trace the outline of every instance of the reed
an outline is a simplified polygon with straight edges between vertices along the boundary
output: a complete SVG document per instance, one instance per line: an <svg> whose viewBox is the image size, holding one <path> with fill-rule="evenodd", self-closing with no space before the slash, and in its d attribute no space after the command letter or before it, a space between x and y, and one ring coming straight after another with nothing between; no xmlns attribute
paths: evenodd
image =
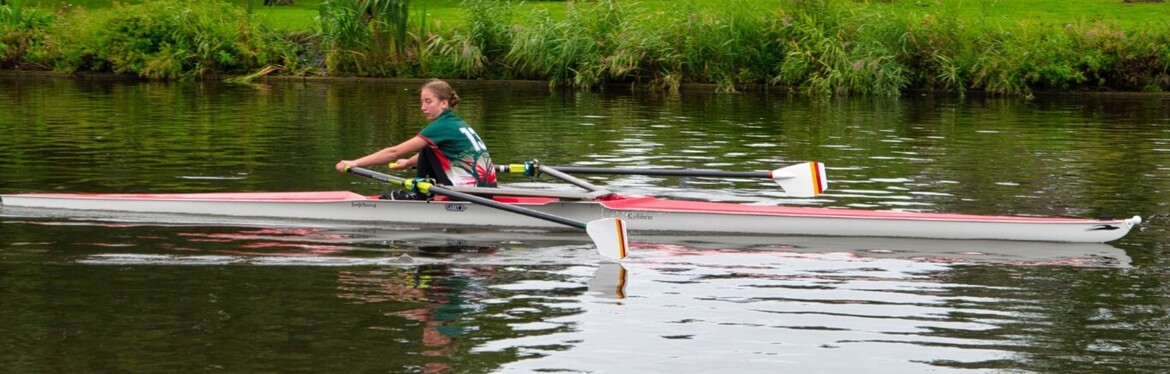
<svg viewBox="0 0 1170 374"><path fill-rule="evenodd" d="M595 4L575 6L561 22L539 12L517 32L507 59L519 76L549 79L552 83L587 88L613 82L630 82L658 89L676 89L683 81L716 83L721 91L735 91L737 86L765 84L781 85L813 95L896 95L910 83L909 72L899 61L896 46L890 45L905 31L902 23L876 18L848 21L859 17L827 2L797 2L791 9L762 12L750 6L729 6L726 10L701 12L685 2L670 9L649 10L635 6L624 7L613 1L599 1ZM860 32L862 25L884 28L876 34Z"/></svg>
<svg viewBox="0 0 1170 374"><path fill-rule="evenodd" d="M515 32L514 40L505 58L505 64L513 68L519 78L549 79L551 86L560 84L585 88L594 87L604 81L606 71L602 58L613 46L614 30L620 28L624 15L619 5L612 1L600 1L594 4L578 6L569 12L566 19L562 21L555 20L545 11L534 11L529 21Z"/></svg>
<svg viewBox="0 0 1170 374"><path fill-rule="evenodd" d="M624 23L614 36L612 50L601 59L607 79L619 82L629 82L636 85L642 84L650 89L676 91L685 79L687 61L686 51L691 50L685 38L687 23L692 13L686 5L655 13L645 9L634 8L626 16Z"/></svg>
<svg viewBox="0 0 1170 374"><path fill-rule="evenodd" d="M402 70L407 63L406 46L410 36L408 32L409 10L409 0L341 0L323 2L320 8L319 23L319 33L325 53L325 66L330 74L342 74L351 73L361 76L390 76Z"/></svg>
<svg viewBox="0 0 1170 374"><path fill-rule="evenodd" d="M599 0L584 2L530 4L511 0L461 0L462 17L446 30L403 0L331 0L320 3L314 33L292 33L268 28L242 8L219 1L163 0L93 9L66 7L54 13L12 1L0 8L0 67L110 71L163 79L187 79L211 73L244 73L272 65L285 74L352 75L378 77L436 76L475 79L548 79L550 85L592 89L611 84L629 84L655 90L676 90L684 83L714 83L719 91L734 91L754 85L812 96L897 96L908 90L982 91L994 94L1028 96L1035 90L1112 89L1154 91L1170 90L1170 22L1151 22L1140 27L1106 20L1085 20L1057 25L1027 18L1007 23L991 11L995 7L1020 4L937 2L914 7L902 2L861 3L824 0L747 1L721 0L719 7L707 0L686 0L677 2ZM440 13L450 18L455 0L425 4L443 8Z"/></svg>
<svg viewBox="0 0 1170 374"><path fill-rule="evenodd" d="M509 68L503 65L504 57L513 42L514 32L514 14L517 4L509 0L466 0L462 2L467 22L465 26L456 29L448 35L430 34L426 46L429 61L422 61L426 74L470 78L511 79L514 75Z"/></svg>
<svg viewBox="0 0 1170 374"><path fill-rule="evenodd" d="M799 1L783 14L786 24L780 33L787 42L785 56L770 83L790 87L810 95L875 95L890 96L897 95L910 82L908 70L899 62L900 38L904 29L900 23L888 15L879 13L857 14L851 9L838 6L825 1Z"/></svg>
<svg viewBox="0 0 1170 374"><path fill-rule="evenodd" d="M720 91L734 91L737 85L762 83L775 73L775 67L784 59L786 51L780 32L782 28L780 14L777 9L761 12L752 12L746 3L738 2L724 10L716 11L703 11L689 7L679 9L684 13L671 16L676 21L670 39L680 41L676 46L676 51L682 55L683 74L690 81L717 83Z"/></svg>
<svg viewBox="0 0 1170 374"><path fill-rule="evenodd" d="M910 73L908 87L917 89L965 92L969 87L971 76L969 69L979 57L974 52L974 39L968 38L968 34L973 34L966 23L959 20L952 12L945 16L929 14L909 14L901 19L905 32L899 39L898 45L904 52L899 55L899 60Z"/></svg>

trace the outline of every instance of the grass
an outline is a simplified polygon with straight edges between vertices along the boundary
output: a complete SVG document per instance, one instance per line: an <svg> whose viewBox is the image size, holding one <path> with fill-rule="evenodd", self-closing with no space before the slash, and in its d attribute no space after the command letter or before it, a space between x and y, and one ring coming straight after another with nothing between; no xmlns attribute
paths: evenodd
<svg viewBox="0 0 1170 374"><path fill-rule="evenodd" d="M885 1L857 1L850 5L860 9L880 10L909 15L932 15L958 18L969 24L979 24L1000 27L1013 27L1021 24L1060 25L1098 21L1107 21L1127 30L1151 24L1166 24L1170 11L1170 2L1156 3L1126 3L1119 0L945 0L889 0ZM295 0L293 5L263 6L261 0L230 0L242 7L250 7L253 13L272 27L285 30L309 30L313 28L322 0ZM460 0L413 1L411 12L421 12L441 30L466 25L467 15ZM648 9L666 9L682 3L699 11L709 11L726 8L727 0L622 0L623 5L638 5ZM526 1L521 6L523 13L540 10L547 12L554 19L564 19L571 4L565 1ZM109 7L116 3L138 3L142 0L72 0L64 3L91 9ZM737 4L760 10L778 9L792 0L761 0ZM25 0L26 5L53 8L63 3L59 0Z"/></svg>
<svg viewBox="0 0 1170 374"><path fill-rule="evenodd" d="M904 14L928 14L952 16L969 23L1006 27L1022 24L1059 25L1105 20L1117 24L1120 28L1129 29L1150 24L1165 24L1170 13L1170 3L1125 3L1119 0L946 0L892 0L888 1L857 1L852 5L860 9L870 8ZM254 11L274 27L284 29L310 29L319 1L299 0L294 6L258 7ZM424 11L428 19L436 21L441 28L458 27L467 23L461 0L415 1L412 11ZM726 9L729 0L622 0L622 5L636 5L646 9L667 9L682 3L700 12ZM564 19L570 5L564 1L528 1L521 5L522 13L538 10L546 11L554 19ZM738 2L735 6L746 6L760 10L773 10L787 5L791 0L761 0L749 2ZM88 0L97 3L107 3L110 1Z"/></svg>
<svg viewBox="0 0 1170 374"><path fill-rule="evenodd" d="M812 96L851 95L896 96L909 89L958 91L977 90L1006 95L1028 95L1034 89L1083 90L1109 89L1159 91L1170 89L1170 23L1157 15L1170 13L1170 3L1124 3L1120 1L910 0L618 0L538 1L480 0L341 0L330 2L303 0L288 6L261 6L261 0L233 0L224 8L211 8L189 0L153 0L132 5L92 0L69 6L0 14L0 66L45 66L64 71L89 70L122 72L173 79L219 72L251 72L276 64L284 74L389 77L432 76L475 79L536 79L586 89L613 83L629 83L671 91L683 83L715 83L721 90L732 91L745 86L773 86ZM406 4L411 14L366 12L368 5ZM12 0L24 5L51 4L46 0ZM196 13L167 14L181 8L192 8ZM66 21L54 23L50 13ZM248 31L236 37L233 28Z"/></svg>
<svg viewBox="0 0 1170 374"><path fill-rule="evenodd" d="M1123 28L1130 29L1151 24L1163 24L1167 22L1166 14L1170 14L1170 3L1126 3L1120 0L1030 0L1026 1L1010 0L956 0L940 1L918 0L905 0L901 1L872 1L863 6L893 11L904 14L953 14L956 18L972 24L982 24L999 27L1007 27L1022 24L1037 24L1062 25L1095 21L1106 21L1114 23Z"/></svg>
<svg viewBox="0 0 1170 374"><path fill-rule="evenodd" d="M1146 25L1167 23L1170 12L1170 2L1156 3L1126 3L1119 0L888 0L884 1L854 1L851 6L861 9L878 9L903 14L953 16L968 23L1007 27L1021 24L1060 25L1104 20L1115 24L1126 30ZM231 2L247 8L251 2L252 12L274 28L288 30L308 30L313 28L315 18L319 13L320 0L295 0L294 5L264 6L261 0L232 0ZM412 2L412 12L423 12L443 29L465 25L467 16L462 7L462 0L428 0ZM564 19L570 5L567 1L529 1L522 4L523 12L535 10L547 11L554 19ZM642 6L646 9L665 9L680 4L679 0L623 0L621 4ZM91 9L109 7L116 3L136 3L142 0L72 0L65 3ZM686 5L700 11L724 9L729 0L682 0ZM792 0L761 0L735 4L761 10L777 9L788 4ZM25 0L25 5L53 8L63 3L59 0Z"/></svg>

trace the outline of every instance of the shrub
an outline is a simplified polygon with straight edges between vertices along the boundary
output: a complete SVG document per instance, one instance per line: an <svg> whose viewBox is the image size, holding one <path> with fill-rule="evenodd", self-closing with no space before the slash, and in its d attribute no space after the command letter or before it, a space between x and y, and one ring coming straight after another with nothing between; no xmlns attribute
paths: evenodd
<svg viewBox="0 0 1170 374"><path fill-rule="evenodd" d="M238 7L220 1L203 1L162 0L130 5L115 4L112 8L91 11L80 10L65 16L50 33L55 36L48 47L58 69L67 71L88 70L135 74L146 78L165 79L190 79L210 73L240 73L269 64L280 64L293 53L293 46L254 20Z"/></svg>
<svg viewBox="0 0 1170 374"><path fill-rule="evenodd" d="M52 25L54 19L51 14L40 9L24 7L20 1L13 1L9 4L0 5L0 69L18 68L33 64L38 60L36 52L44 42L45 29Z"/></svg>

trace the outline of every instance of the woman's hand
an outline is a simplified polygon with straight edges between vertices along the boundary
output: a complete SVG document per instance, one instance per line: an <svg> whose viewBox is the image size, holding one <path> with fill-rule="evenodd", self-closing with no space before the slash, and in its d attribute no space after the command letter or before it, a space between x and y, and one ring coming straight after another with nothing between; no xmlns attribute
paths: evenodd
<svg viewBox="0 0 1170 374"><path fill-rule="evenodd" d="M350 166L352 166L353 161L347 160L343 160L338 162L335 166L335 167L338 172L345 173Z"/></svg>
<svg viewBox="0 0 1170 374"><path fill-rule="evenodd" d="M401 170L406 169L414 165L413 159L399 159L393 163L389 164L389 168L396 170Z"/></svg>

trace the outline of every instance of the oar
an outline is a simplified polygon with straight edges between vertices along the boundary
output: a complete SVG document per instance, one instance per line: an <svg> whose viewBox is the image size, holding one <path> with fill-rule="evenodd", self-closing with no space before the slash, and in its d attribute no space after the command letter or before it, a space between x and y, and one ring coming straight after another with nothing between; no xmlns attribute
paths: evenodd
<svg viewBox="0 0 1170 374"><path fill-rule="evenodd" d="M637 175L674 176L741 178L753 178L770 179L782 187L790 196L799 197L811 197L819 195L827 189L828 182L823 164L818 162L807 162L774 170L770 172L742 172L711 170L681 169L648 169L626 168L607 168L560 166L545 166L565 173L576 174L614 174ZM541 166L535 161L528 161L522 164L499 165L496 170L500 171L534 176L539 175Z"/></svg>
<svg viewBox="0 0 1170 374"><path fill-rule="evenodd" d="M477 204L585 230L595 244L600 255L611 259L620 260L627 256L628 238L624 221L617 218L604 218L585 223L558 216L513 205L501 203L487 198L451 190L428 182L404 178L378 172L358 167L347 167L346 171L353 174L370 178L426 194L432 193L454 199L467 201Z"/></svg>

